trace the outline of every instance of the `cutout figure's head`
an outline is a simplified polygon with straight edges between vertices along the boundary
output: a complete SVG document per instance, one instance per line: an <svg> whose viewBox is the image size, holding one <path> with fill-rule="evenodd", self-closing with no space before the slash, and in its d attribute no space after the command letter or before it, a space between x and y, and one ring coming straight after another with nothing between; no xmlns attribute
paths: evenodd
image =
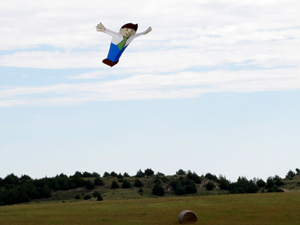
<svg viewBox="0 0 300 225"><path fill-rule="evenodd" d="M123 36L128 37L133 36L136 32L138 28L138 24L135 24L129 23L124 25L123 25L120 30L119 33Z"/></svg>

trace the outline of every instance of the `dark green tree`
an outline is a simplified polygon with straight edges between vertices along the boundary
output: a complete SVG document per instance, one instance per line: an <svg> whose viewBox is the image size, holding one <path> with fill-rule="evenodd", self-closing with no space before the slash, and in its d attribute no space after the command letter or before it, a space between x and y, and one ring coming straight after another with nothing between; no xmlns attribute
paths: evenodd
<svg viewBox="0 0 300 225"><path fill-rule="evenodd" d="M110 173L106 172L104 172L103 177L109 177L110 175Z"/></svg>
<svg viewBox="0 0 300 225"><path fill-rule="evenodd" d="M186 175L186 172L184 170L180 169L176 172L176 175Z"/></svg>
<svg viewBox="0 0 300 225"><path fill-rule="evenodd" d="M190 171L188 171L187 177L195 182L195 183L200 184L201 183L201 179L200 176L198 176L194 171L193 173Z"/></svg>
<svg viewBox="0 0 300 225"><path fill-rule="evenodd" d="M12 173L13 174L7 175L4 179L4 183L7 184L18 185L20 182L18 177Z"/></svg>
<svg viewBox="0 0 300 225"><path fill-rule="evenodd" d="M100 193L99 191L94 191L93 193L93 197L97 197Z"/></svg>
<svg viewBox="0 0 300 225"><path fill-rule="evenodd" d="M21 184L22 183L29 181L32 181L32 178L30 176L26 175L22 175L19 180L20 180Z"/></svg>
<svg viewBox="0 0 300 225"><path fill-rule="evenodd" d="M264 186L268 189L273 188L273 187L275 184L273 177L272 178L271 176L267 178L266 186Z"/></svg>
<svg viewBox="0 0 300 225"><path fill-rule="evenodd" d="M250 180L248 185L247 192L248 193L256 193L259 189L259 188L256 183L252 180Z"/></svg>
<svg viewBox="0 0 300 225"><path fill-rule="evenodd" d="M140 178L145 177L145 173L144 173L140 170L142 169L138 170L135 176L135 177L139 177Z"/></svg>
<svg viewBox="0 0 300 225"><path fill-rule="evenodd" d="M126 171L123 175L123 177L130 177L130 176Z"/></svg>
<svg viewBox="0 0 300 225"><path fill-rule="evenodd" d="M83 172L82 176L86 178L92 177L94 176L90 173L86 171L84 172Z"/></svg>
<svg viewBox="0 0 300 225"><path fill-rule="evenodd" d="M137 187L143 187L144 185L142 181L141 181L137 178L134 183L134 186Z"/></svg>
<svg viewBox="0 0 300 225"><path fill-rule="evenodd" d="M100 177L100 174L96 172L93 172L92 175L92 177Z"/></svg>
<svg viewBox="0 0 300 225"><path fill-rule="evenodd" d="M165 174L160 172L158 172L157 171L156 176L165 176Z"/></svg>
<svg viewBox="0 0 300 225"><path fill-rule="evenodd" d="M294 172L291 170L289 170L286 176L287 179L294 179L292 178L296 175L295 172Z"/></svg>
<svg viewBox="0 0 300 225"><path fill-rule="evenodd" d="M197 187L195 183L194 182L190 182L187 184L186 185L185 189L187 194L192 194L197 193Z"/></svg>
<svg viewBox="0 0 300 225"><path fill-rule="evenodd" d="M257 186L260 188L264 188L266 184L266 182L264 180L260 179L256 181Z"/></svg>
<svg viewBox="0 0 300 225"><path fill-rule="evenodd" d="M97 201L103 201L103 198L101 194L99 192L99 195L97 197Z"/></svg>
<svg viewBox="0 0 300 225"><path fill-rule="evenodd" d="M69 179L70 185L70 187L72 183L76 184L77 187L82 187L86 185L86 180L84 179L80 176L76 175L77 176L73 176ZM74 185L73 186L74 188Z"/></svg>
<svg viewBox="0 0 300 225"><path fill-rule="evenodd" d="M94 183L89 180L87 181L86 182L86 189L90 189L91 190L95 188L95 187Z"/></svg>
<svg viewBox="0 0 300 225"><path fill-rule="evenodd" d="M152 192L153 194L159 196L164 196L165 192L164 188L160 185L157 184L153 187Z"/></svg>
<svg viewBox="0 0 300 225"><path fill-rule="evenodd" d="M131 184L128 180L124 179L122 184L122 188L131 188L132 185Z"/></svg>
<svg viewBox="0 0 300 225"><path fill-rule="evenodd" d="M82 177L82 173L78 171L76 171L72 177Z"/></svg>
<svg viewBox="0 0 300 225"><path fill-rule="evenodd" d="M80 199L81 198L79 194L76 194L75 197L75 199Z"/></svg>
<svg viewBox="0 0 300 225"><path fill-rule="evenodd" d="M217 176L210 173L208 173L205 175L205 179L206 178L215 182L219 182L219 180Z"/></svg>
<svg viewBox="0 0 300 225"><path fill-rule="evenodd" d="M111 189L115 189L119 188L119 186L118 182L117 182L114 180L113 180L111 185Z"/></svg>
<svg viewBox="0 0 300 225"><path fill-rule="evenodd" d="M147 168L144 173L147 177L154 175L154 171L150 168Z"/></svg>
<svg viewBox="0 0 300 225"><path fill-rule="evenodd" d="M99 177L96 177L94 181L94 185L99 186L100 186L104 185L104 181Z"/></svg>
<svg viewBox="0 0 300 225"><path fill-rule="evenodd" d="M113 177L118 177L118 174L116 172L112 171L110 175Z"/></svg>
<svg viewBox="0 0 300 225"><path fill-rule="evenodd" d="M88 200L92 198L92 196L90 195L85 195L84 198L84 200Z"/></svg>
<svg viewBox="0 0 300 225"><path fill-rule="evenodd" d="M44 185L40 192L42 197L45 198L50 198L52 196L51 189L47 186L49 185Z"/></svg>
<svg viewBox="0 0 300 225"><path fill-rule="evenodd" d="M209 191L213 190L215 188L215 184L211 181L209 181L206 185L206 189Z"/></svg>
<svg viewBox="0 0 300 225"><path fill-rule="evenodd" d="M219 188L222 190L229 190L230 183L229 180L227 180L225 176L220 175L219 178Z"/></svg>

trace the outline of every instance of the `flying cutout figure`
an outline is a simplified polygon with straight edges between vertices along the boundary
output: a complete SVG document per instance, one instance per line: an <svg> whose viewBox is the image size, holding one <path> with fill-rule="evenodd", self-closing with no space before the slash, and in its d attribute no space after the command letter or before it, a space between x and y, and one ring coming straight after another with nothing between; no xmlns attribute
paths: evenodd
<svg viewBox="0 0 300 225"><path fill-rule="evenodd" d="M109 51L107 58L102 61L105 64L112 67L118 63L120 58L122 54L130 43L136 38L142 35L145 35L151 31L153 30L150 26L146 31L140 33L136 33L136 32L138 28L138 24L127 23L120 28L119 33L110 30L104 27L103 23L99 23L96 27L97 32L103 32L113 37L112 38L112 39Z"/></svg>

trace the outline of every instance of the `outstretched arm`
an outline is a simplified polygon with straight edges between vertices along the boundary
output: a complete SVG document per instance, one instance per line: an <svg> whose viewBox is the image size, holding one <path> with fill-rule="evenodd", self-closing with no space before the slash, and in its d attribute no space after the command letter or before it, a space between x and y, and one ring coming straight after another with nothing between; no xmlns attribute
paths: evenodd
<svg viewBox="0 0 300 225"><path fill-rule="evenodd" d="M144 33L143 31L143 35L145 35L152 31L152 28L150 26Z"/></svg>
<svg viewBox="0 0 300 225"><path fill-rule="evenodd" d="M120 35L119 34L119 33L112 31L104 27L104 25L100 22L96 27L97 32L103 32L113 37L116 36Z"/></svg>
<svg viewBox="0 0 300 225"><path fill-rule="evenodd" d="M104 25L100 22L96 27L97 32L104 32L106 28L105 29Z"/></svg>
<svg viewBox="0 0 300 225"><path fill-rule="evenodd" d="M142 35L145 35L152 31L152 29L150 26L148 29L142 32L138 33L135 34L134 37L135 38Z"/></svg>

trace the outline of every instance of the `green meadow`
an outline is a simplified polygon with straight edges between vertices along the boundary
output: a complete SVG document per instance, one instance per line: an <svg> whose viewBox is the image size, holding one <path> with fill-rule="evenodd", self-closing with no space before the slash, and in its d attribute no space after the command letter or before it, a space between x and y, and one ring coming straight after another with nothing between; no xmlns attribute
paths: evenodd
<svg viewBox="0 0 300 225"><path fill-rule="evenodd" d="M300 192L296 191L287 193L271 193L228 195L197 196L183 197L172 197L136 199L114 200L97 201L94 199L86 201L54 202L46 202L23 204L0 207L0 225L52 225L56 224L69 225L83 224L94 225L98 224L109 225L142 225L159 224L166 225L179 224L177 217L182 210L188 209L196 213L198 220L196 224L211 225L270 225L300 225Z"/></svg>

